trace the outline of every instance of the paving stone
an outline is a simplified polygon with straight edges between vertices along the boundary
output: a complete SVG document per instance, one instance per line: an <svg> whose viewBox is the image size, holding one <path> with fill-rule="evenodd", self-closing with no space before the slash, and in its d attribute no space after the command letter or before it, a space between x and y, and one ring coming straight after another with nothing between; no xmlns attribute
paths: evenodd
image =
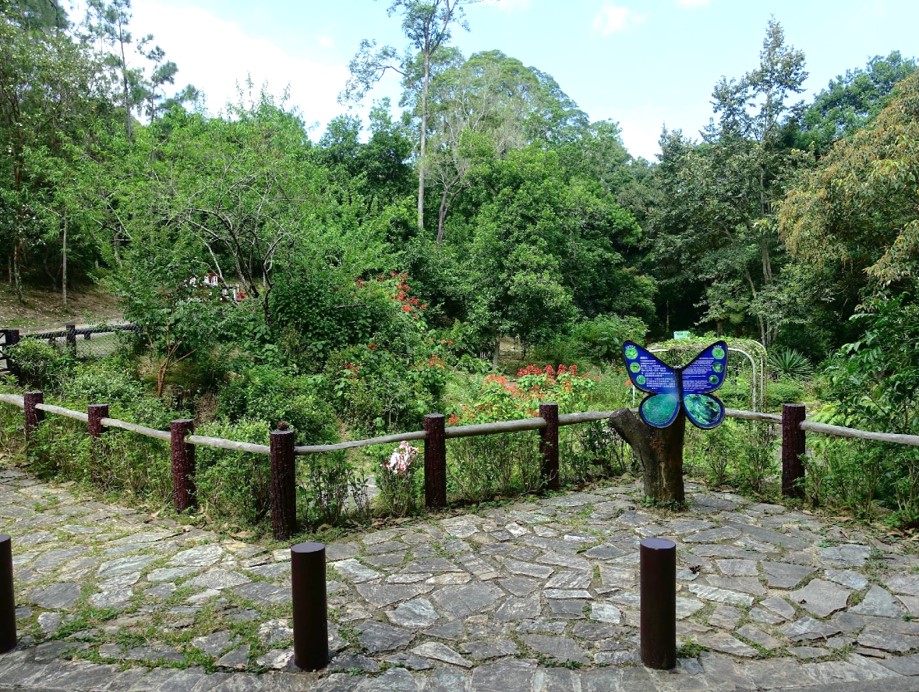
<svg viewBox="0 0 919 692"><path fill-rule="evenodd" d="M356 559L346 559L333 563L331 566L348 580L354 583L360 583L370 581L379 578L381 573L364 565Z"/></svg>
<svg viewBox="0 0 919 692"><path fill-rule="evenodd" d="M474 660L481 661L497 658L516 655L519 650L517 646L513 641L506 639L496 639L498 640L465 642L462 646L462 650Z"/></svg>
<svg viewBox="0 0 919 692"><path fill-rule="evenodd" d="M761 596L766 595L766 590L757 578L751 577L723 577L715 575L711 575L705 577L705 582L710 586L717 588L731 591L747 593L756 596Z"/></svg>
<svg viewBox="0 0 919 692"><path fill-rule="evenodd" d="M209 655L216 657L225 651L230 647L233 636L228 630L220 631L204 636L197 637L191 640L192 645Z"/></svg>
<svg viewBox="0 0 919 692"><path fill-rule="evenodd" d="M862 567L870 555L870 550L867 546L854 544L846 544L838 546L832 546L819 549L820 558L824 562L832 566L841 567Z"/></svg>
<svg viewBox="0 0 919 692"><path fill-rule="evenodd" d="M827 657L836 654L832 650L820 647L798 646L800 647L789 647L788 652L799 659L805 660L818 659Z"/></svg>
<svg viewBox="0 0 919 692"><path fill-rule="evenodd" d="M79 584L68 582L62 582L43 587L32 592L29 597L29 601L43 608L56 610L69 608L77 601L80 595L81 589Z"/></svg>
<svg viewBox="0 0 919 692"><path fill-rule="evenodd" d="M250 648L248 644L234 649L226 653L215 662L217 666L223 668L229 668L241 670L247 666Z"/></svg>
<svg viewBox="0 0 919 692"><path fill-rule="evenodd" d="M798 586L804 579L808 577L816 571L814 568L790 563L766 561L762 563L763 570L767 577L767 585L771 588L792 589Z"/></svg>
<svg viewBox="0 0 919 692"><path fill-rule="evenodd" d="M919 597L919 575L913 574L900 574L892 576L886 578L884 582L893 593L898 594L904 594Z"/></svg>
<svg viewBox="0 0 919 692"><path fill-rule="evenodd" d="M893 653L905 653L913 649L919 648L919 636L902 634L887 628L883 628L869 625L858 635L857 642L861 646Z"/></svg>
<svg viewBox="0 0 919 692"><path fill-rule="evenodd" d="M566 637L531 634L532 635L524 635L521 639L527 646L541 654L561 663L569 662L586 663L587 659L586 653L572 638Z"/></svg>
<svg viewBox="0 0 919 692"><path fill-rule="evenodd" d="M212 569L192 579L187 583L194 587L218 590L240 585L249 582L249 578L237 572L223 569Z"/></svg>
<svg viewBox="0 0 919 692"><path fill-rule="evenodd" d="M361 654L349 653L342 653L331 660L328 666L328 671L361 671L369 673L377 673L380 669L380 665L375 660Z"/></svg>
<svg viewBox="0 0 919 692"><path fill-rule="evenodd" d="M428 627L435 623L440 617L431 602L426 598L421 597L410 600L400 604L396 609L386 613L389 620L395 625L408 628L419 628Z"/></svg>
<svg viewBox="0 0 919 692"><path fill-rule="evenodd" d="M527 596L538 588L542 584L539 580L522 577L508 577L498 580L498 584L504 589L514 595L519 597L523 597Z"/></svg>
<svg viewBox="0 0 919 692"><path fill-rule="evenodd" d="M818 617L825 618L833 613L846 607L847 601L851 591L831 582L820 579L814 579L803 588L789 594L790 598Z"/></svg>
<svg viewBox="0 0 919 692"><path fill-rule="evenodd" d="M781 632L792 641L803 641L826 640L833 636L842 632L842 629L835 623L819 621L806 616L781 628Z"/></svg>
<svg viewBox="0 0 919 692"><path fill-rule="evenodd" d="M548 579L545 584L545 589L586 589L590 586L591 580L591 573L564 571L562 572L557 572Z"/></svg>
<svg viewBox="0 0 919 692"><path fill-rule="evenodd" d="M160 568L152 570L146 575L146 579L151 582L171 582L198 573L204 567L194 566L185 566L187 567L165 568Z"/></svg>
<svg viewBox="0 0 919 692"><path fill-rule="evenodd" d="M411 599L431 591L432 586L423 584L410 584L406 585L396 584L380 584L360 583L355 587L362 598L375 607L381 608L389 606L398 602Z"/></svg>
<svg viewBox="0 0 919 692"><path fill-rule="evenodd" d="M585 608L589 602L584 600L565 599L563 600L551 600L548 602L549 608L549 612L555 617L571 619L580 619L585 617Z"/></svg>
<svg viewBox="0 0 919 692"><path fill-rule="evenodd" d="M689 617L703 608L705 604L700 600L693 598L678 596L676 598L676 618L679 620Z"/></svg>
<svg viewBox="0 0 919 692"><path fill-rule="evenodd" d="M282 588L276 585L263 582L250 582L228 589L232 592L248 600L267 605L276 605L289 603L291 598L290 586Z"/></svg>
<svg viewBox="0 0 919 692"><path fill-rule="evenodd" d="M819 683L829 685L837 685L841 683L859 683L865 681L890 677L890 671L878 663L852 653L846 661L834 661L803 664L802 668Z"/></svg>
<svg viewBox="0 0 919 692"><path fill-rule="evenodd" d="M714 560L719 570L726 576L758 576L757 562L755 560L743 559L720 559Z"/></svg>
<svg viewBox="0 0 919 692"><path fill-rule="evenodd" d="M429 641L413 648L412 653L422 657L439 661L464 668L471 668L473 664L449 647L442 643Z"/></svg>
<svg viewBox="0 0 919 692"><path fill-rule="evenodd" d="M148 555L144 554L120 558L102 563L98 569L97 574L100 579L108 579L120 575L140 572L146 566L160 558L158 555Z"/></svg>
<svg viewBox="0 0 919 692"><path fill-rule="evenodd" d="M690 592L705 600L729 604L746 607L752 606L754 599L753 595L728 590L702 584L690 584L688 588Z"/></svg>
<svg viewBox="0 0 919 692"><path fill-rule="evenodd" d="M538 617L541 610L540 598L535 594L525 598L510 597L505 600L495 613L494 617L497 622L509 622Z"/></svg>
<svg viewBox="0 0 919 692"><path fill-rule="evenodd" d="M544 589L543 593L546 599L592 599L593 597L589 591L582 589Z"/></svg>
<svg viewBox="0 0 919 692"><path fill-rule="evenodd" d="M829 569L824 571L824 576L829 580L851 589L859 591L868 587L868 580L861 574L851 570Z"/></svg>
<svg viewBox="0 0 919 692"><path fill-rule="evenodd" d="M737 625L742 615L740 610L729 605L723 604L717 606L708 618L708 622L711 626L726 630L733 630Z"/></svg>
<svg viewBox="0 0 919 692"><path fill-rule="evenodd" d="M206 544L182 551L174 555L168 561L169 566L176 567L207 567L215 563L223 554L223 550L219 545L211 544Z"/></svg>
<svg viewBox="0 0 919 692"><path fill-rule="evenodd" d="M737 634L747 640L751 641L769 651L775 651L781 648L783 644L780 640L774 637L763 630L750 624L745 624L737 630Z"/></svg>
<svg viewBox="0 0 919 692"><path fill-rule="evenodd" d="M445 586L436 590L431 594L431 598L441 610L447 615L454 618L462 618L485 610L491 607L504 593L495 584L474 584L455 586Z"/></svg>
<svg viewBox="0 0 919 692"><path fill-rule="evenodd" d="M622 612L615 606L608 603L599 603L593 602L591 605L590 619L605 623L614 624L619 625L622 621Z"/></svg>
<svg viewBox="0 0 919 692"><path fill-rule="evenodd" d="M291 667L293 659L293 652L290 648L285 650L272 650L261 656L256 659L256 665L271 669L279 670Z"/></svg>
<svg viewBox="0 0 919 692"><path fill-rule="evenodd" d="M391 626L375 621L369 621L357 627L360 633L358 638L361 645L367 652L372 654L384 651L389 651L407 646L413 637L412 633L404 629Z"/></svg>
<svg viewBox="0 0 919 692"><path fill-rule="evenodd" d="M759 654L754 648L725 632L712 632L700 634L697 639L698 643L708 647L710 649L735 656L752 658Z"/></svg>
<svg viewBox="0 0 919 692"><path fill-rule="evenodd" d="M283 619L275 619L262 623L258 629L258 635L261 640L269 646L273 646L277 644L291 639L293 635L293 631L289 620Z"/></svg>
<svg viewBox="0 0 919 692"><path fill-rule="evenodd" d="M904 608L895 602L891 594L877 585L873 585L867 593L861 603L849 609L849 612L859 614L895 618L901 617L904 613Z"/></svg>
<svg viewBox="0 0 919 692"><path fill-rule="evenodd" d="M726 540L733 540L739 537L742 533L735 527L718 527L705 530L683 537L684 543L713 543Z"/></svg>

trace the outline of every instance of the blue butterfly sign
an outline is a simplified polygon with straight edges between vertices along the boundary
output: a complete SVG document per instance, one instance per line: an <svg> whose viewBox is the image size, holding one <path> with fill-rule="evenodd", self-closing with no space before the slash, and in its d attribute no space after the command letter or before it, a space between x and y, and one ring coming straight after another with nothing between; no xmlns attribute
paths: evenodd
<svg viewBox="0 0 919 692"><path fill-rule="evenodd" d="M684 367L671 367L637 344L627 341L622 348L628 375L636 388L650 394L640 403L639 415L648 425L659 428L668 427L675 421L682 407L690 421L700 429L713 429L723 421L725 410L723 403L710 393L722 386L727 370L728 347L725 341L715 342Z"/></svg>

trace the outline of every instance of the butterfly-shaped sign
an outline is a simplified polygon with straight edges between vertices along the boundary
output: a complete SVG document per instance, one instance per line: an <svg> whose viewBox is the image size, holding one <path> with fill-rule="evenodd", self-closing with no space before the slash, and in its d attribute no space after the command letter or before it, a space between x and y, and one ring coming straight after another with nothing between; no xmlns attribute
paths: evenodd
<svg viewBox="0 0 919 692"><path fill-rule="evenodd" d="M704 429L714 428L723 421L725 410L723 403L710 393L722 386L727 370L728 345L723 341L715 342L684 367L671 367L635 343L628 341L622 346L627 372L632 383L640 390L650 394L640 403L639 416L649 425L659 428L666 428L673 423L682 408L691 422L698 427Z"/></svg>

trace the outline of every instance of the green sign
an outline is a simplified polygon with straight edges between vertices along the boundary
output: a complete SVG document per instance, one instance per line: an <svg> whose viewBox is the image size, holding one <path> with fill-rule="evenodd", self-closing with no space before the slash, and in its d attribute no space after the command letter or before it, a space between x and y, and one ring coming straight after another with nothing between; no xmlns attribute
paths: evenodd
<svg viewBox="0 0 919 692"><path fill-rule="evenodd" d="M676 340L685 340L690 338L690 331L673 331L673 338Z"/></svg>

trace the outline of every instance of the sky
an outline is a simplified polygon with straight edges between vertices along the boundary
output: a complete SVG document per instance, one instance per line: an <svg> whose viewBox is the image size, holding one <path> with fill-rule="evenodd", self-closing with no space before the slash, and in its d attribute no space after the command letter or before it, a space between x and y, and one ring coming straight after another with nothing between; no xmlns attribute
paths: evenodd
<svg viewBox="0 0 919 692"><path fill-rule="evenodd" d="M562 88L592 119L618 121L627 150L654 162L663 126L696 137L712 116L710 92L720 77L737 78L756 67L769 18L774 16L785 29L786 44L804 51L809 75L802 98L809 100L834 77L865 65L871 57L899 50L906 58L918 55L919 2L912 0L482 0L466 9L469 32L456 28L451 41L467 56L478 51L496 49L553 76ZM134 0L132 28L136 37L150 33L179 68L176 87L191 83L206 94L208 111L217 114L228 101L238 101L238 86L251 78L257 90L264 85L276 96L288 91L289 105L297 108L316 140L330 119L348 111L336 101L349 75L348 64L364 37L402 49L406 46L398 15L387 16L388 0ZM400 91L397 74L384 79L355 113L364 117L374 99L389 96L396 105Z"/></svg>

